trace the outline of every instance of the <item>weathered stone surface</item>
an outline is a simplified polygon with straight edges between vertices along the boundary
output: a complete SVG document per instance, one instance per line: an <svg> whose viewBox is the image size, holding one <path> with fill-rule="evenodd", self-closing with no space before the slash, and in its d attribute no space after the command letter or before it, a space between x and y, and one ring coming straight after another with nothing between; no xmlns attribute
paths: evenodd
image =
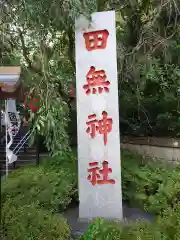
<svg viewBox="0 0 180 240"><path fill-rule="evenodd" d="M175 148L180 148L180 139L172 138L165 138L147 137L137 137L121 136L121 142L125 144L125 143L127 144L144 145L160 147Z"/></svg>

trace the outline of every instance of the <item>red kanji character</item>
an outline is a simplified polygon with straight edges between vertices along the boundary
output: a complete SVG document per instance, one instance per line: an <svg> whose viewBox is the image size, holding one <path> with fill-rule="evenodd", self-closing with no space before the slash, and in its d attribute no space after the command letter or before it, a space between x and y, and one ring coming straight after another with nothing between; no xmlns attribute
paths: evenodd
<svg viewBox="0 0 180 240"><path fill-rule="evenodd" d="M93 139L96 135L96 131L98 131L98 122L100 122L96 119L93 118L96 118L96 114L91 114L93 115L89 115L88 118L90 121L85 123L88 125L89 125L86 131L86 132L91 134L90 135Z"/></svg>
<svg viewBox="0 0 180 240"><path fill-rule="evenodd" d="M95 117L96 119L96 114L89 115L88 118L89 119L93 119L85 123L89 126L88 127L86 131L88 133L90 133L90 135L93 139L95 136L97 131L99 134L103 134L104 142L105 146L107 143L107 137L108 133L112 131L112 124L113 122L111 118L108 118L108 116L107 112L103 111L102 114L103 118L100 120L94 119Z"/></svg>
<svg viewBox="0 0 180 240"><path fill-rule="evenodd" d="M107 161L103 161L102 166L103 164L103 168L101 170L98 166L98 162L95 162L89 163L89 166L93 168L88 169L89 174L90 173L87 179L93 184L91 185L102 184L115 184L115 180L111 179L108 179L108 174L111 173L112 173L112 169L108 167L108 163ZM101 180L101 176L102 174L102 178Z"/></svg>
<svg viewBox="0 0 180 240"><path fill-rule="evenodd" d="M97 179L100 179L100 174L98 174L99 169L98 164L98 162L91 162L93 163L89 163L89 166L93 168L88 169L89 174L90 173L87 179L93 184L91 185L95 185L97 183Z"/></svg>
<svg viewBox="0 0 180 240"><path fill-rule="evenodd" d="M99 172L103 177L103 179L98 180L97 183L100 184L105 184L109 183L111 184L115 184L115 180L111 179L108 179L108 174L111 173L112 173L112 169L108 167L108 163L107 161L103 161L102 166L103 164L103 169L99 170Z"/></svg>
<svg viewBox="0 0 180 240"><path fill-rule="evenodd" d="M100 95L101 92L102 94L103 88L105 92L109 92L109 88L108 87L110 84L110 82L106 80L107 77L105 71L103 70L95 71L95 67L92 66L86 76L86 81L87 79L88 84L86 84L82 87L86 90L86 94L89 95L91 92L91 90L93 94L97 94L97 88Z"/></svg>
<svg viewBox="0 0 180 240"><path fill-rule="evenodd" d="M83 35L85 39L85 44L88 51L90 51L98 49L105 49L107 44L107 39L109 35L109 32L106 30L100 30L98 31L88 32L83 34Z"/></svg>
<svg viewBox="0 0 180 240"><path fill-rule="evenodd" d="M104 111L102 113L103 118L100 120L99 121L99 133L104 135L104 142L105 146L107 142L107 138L108 132L109 134L112 130L112 118L108 118L108 113Z"/></svg>

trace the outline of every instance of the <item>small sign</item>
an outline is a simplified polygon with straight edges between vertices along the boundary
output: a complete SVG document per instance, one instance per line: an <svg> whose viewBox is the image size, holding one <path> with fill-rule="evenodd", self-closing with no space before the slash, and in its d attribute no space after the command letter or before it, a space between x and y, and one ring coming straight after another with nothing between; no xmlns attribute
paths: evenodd
<svg viewBox="0 0 180 240"><path fill-rule="evenodd" d="M8 99L7 101L5 115L5 122L7 126L7 127L6 131L8 132L10 139L8 143L6 143L6 149L7 159L9 164L12 163L17 160L17 156L10 150L10 148L13 143L13 141L15 137L18 133L20 128L21 122L21 120L16 108L16 100L12 99Z"/></svg>
<svg viewBox="0 0 180 240"><path fill-rule="evenodd" d="M108 11L106 12L100 12L92 14L92 23L88 26L86 23L86 28L76 28L76 77L77 99L78 150L79 184L79 198L80 202L79 211L79 215L80 219L89 219L99 217L122 220L122 204L121 181L120 141L119 130L119 116L118 93L117 70L116 43L115 11ZM80 26L80 18L76 20L76 26Z"/></svg>

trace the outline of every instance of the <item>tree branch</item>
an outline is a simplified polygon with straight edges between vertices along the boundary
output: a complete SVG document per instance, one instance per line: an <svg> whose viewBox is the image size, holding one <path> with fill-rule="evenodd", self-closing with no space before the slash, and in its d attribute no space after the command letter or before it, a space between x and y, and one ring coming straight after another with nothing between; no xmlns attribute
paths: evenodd
<svg viewBox="0 0 180 240"><path fill-rule="evenodd" d="M30 61L28 54L29 55L27 48L25 44L23 33L19 28L18 30L20 39L23 53L23 55L25 59L28 64L28 67L32 70L36 72L37 72L37 68L36 70L32 65L31 59ZM39 74L39 71L38 72Z"/></svg>
<svg viewBox="0 0 180 240"><path fill-rule="evenodd" d="M45 76L44 75L42 69L37 68L34 66L29 58L29 53L27 48L25 44L23 33L19 28L18 30L20 39L22 47L23 55L28 65L28 68L32 71L37 74L41 77ZM68 96L66 95L61 82L58 82L59 86L59 92L63 100L67 102Z"/></svg>
<svg viewBox="0 0 180 240"><path fill-rule="evenodd" d="M104 10L105 8L106 0L98 0L97 3L97 11L99 12Z"/></svg>
<svg viewBox="0 0 180 240"><path fill-rule="evenodd" d="M74 40L72 32L73 34L73 32L71 28L69 28L67 32L68 38L69 39L68 52L69 58L73 68L74 70L75 68L74 53L73 55L74 51Z"/></svg>

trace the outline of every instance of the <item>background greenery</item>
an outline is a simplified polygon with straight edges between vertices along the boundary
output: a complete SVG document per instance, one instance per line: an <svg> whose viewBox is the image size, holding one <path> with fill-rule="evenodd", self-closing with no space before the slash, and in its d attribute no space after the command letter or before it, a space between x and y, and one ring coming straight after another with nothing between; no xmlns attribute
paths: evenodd
<svg viewBox="0 0 180 240"><path fill-rule="evenodd" d="M28 166L15 171L9 175L8 179L2 183L2 191L1 195L2 201L1 233L5 240L18 239L16 240L47 239L47 240L56 239L65 240L70 239L71 232L69 227L61 214L69 207L71 203L77 203L78 199L77 172L76 166L77 162L75 152L58 156L45 158L38 167ZM89 226L89 230L80 238L83 240L111 240L130 239L135 240L139 239L148 240L179 240L180 234L180 175L179 166L166 166L160 162L156 162L151 159L144 158L134 153L122 150L122 179L123 201L130 206L134 207L138 207L146 212L152 213L154 217L154 223L144 221L139 223L120 224L113 222L108 222L102 219L98 219Z"/></svg>
<svg viewBox="0 0 180 240"><path fill-rule="evenodd" d="M141 239L144 240L178 240L180 236L179 225L180 227L180 206L178 204L174 209L168 208L163 216L158 218L156 222L151 223L147 221L125 224L120 224L116 222L109 222L102 219L98 219L93 223L89 226L89 230L82 236L81 235L80 240L97 240L95 239L104 240L133 240Z"/></svg>
<svg viewBox="0 0 180 240"><path fill-rule="evenodd" d="M154 214L154 222L145 221L120 224L116 222L105 221L104 219L97 219L90 225L88 230L84 235L80 237L80 240L123 240L135 240L139 239L146 240L176 240L180 239L180 176L179 167L167 166L159 162L156 162L151 159L144 158L138 155L128 151L122 151L122 177L123 199L126 204L143 209L147 212Z"/></svg>
<svg viewBox="0 0 180 240"><path fill-rule="evenodd" d="M77 181L76 160L75 155L72 153L57 156L53 158L49 157L42 160L40 166L26 166L12 172L8 177L8 179L3 179L1 193L1 227L0 232L2 240L37 240L41 239L48 240L71 240L71 230L65 219L61 215L64 210L68 207L71 202L77 200Z"/></svg>
<svg viewBox="0 0 180 240"><path fill-rule="evenodd" d="M179 136L180 130L179 112L180 76L180 6L178 0L157 1L153 0L115 0L67 0L63 1L55 0L13 0L5 2L1 0L0 7L0 65L22 65L22 78L28 89L27 96L34 88L41 99L41 108L34 118L34 125L39 133L44 136L46 145L55 155L64 150L68 150L69 142L68 130L76 135L76 125L75 102L71 102L69 96L69 89L75 86L74 29L74 19L82 13L89 18L91 11L116 10L117 47L120 112L121 133L130 135L175 136ZM69 123L71 130L67 129Z"/></svg>
<svg viewBox="0 0 180 240"><path fill-rule="evenodd" d="M173 208L176 204L180 202L180 170L179 165L175 167L169 164L165 165L166 164L156 161L158 160L154 161L150 158L145 158L141 157L137 154L132 153L128 151L123 151L122 158L122 177L123 197L125 201L129 203L144 209L148 212L159 215L165 210L169 207Z"/></svg>
<svg viewBox="0 0 180 240"><path fill-rule="evenodd" d="M37 240L41 239L46 240L69 240L71 234L70 229L65 219L59 214L53 214L46 210L38 208L35 204L29 205L24 205L14 206L11 201L8 201L3 205L1 219L1 240Z"/></svg>

